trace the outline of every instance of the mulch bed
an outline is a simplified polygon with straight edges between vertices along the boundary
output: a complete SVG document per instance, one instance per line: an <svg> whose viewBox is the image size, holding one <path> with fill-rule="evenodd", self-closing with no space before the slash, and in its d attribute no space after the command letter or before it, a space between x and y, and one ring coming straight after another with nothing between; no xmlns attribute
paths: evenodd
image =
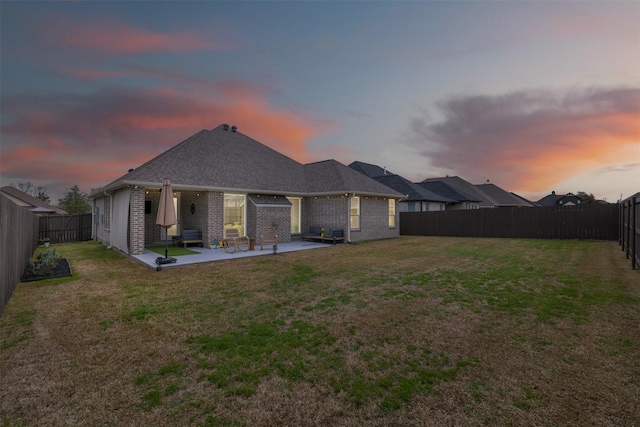
<svg viewBox="0 0 640 427"><path fill-rule="evenodd" d="M28 282L61 277L71 276L72 274L71 268L69 262L66 258L59 258L57 267L53 270L51 274L45 275L36 275L29 271L25 271L21 279L22 282Z"/></svg>

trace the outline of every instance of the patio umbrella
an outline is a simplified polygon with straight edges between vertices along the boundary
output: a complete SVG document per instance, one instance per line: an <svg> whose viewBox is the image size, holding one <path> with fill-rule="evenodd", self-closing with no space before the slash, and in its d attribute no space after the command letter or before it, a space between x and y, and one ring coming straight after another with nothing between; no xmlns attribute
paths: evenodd
<svg viewBox="0 0 640 427"><path fill-rule="evenodd" d="M176 224L177 222L175 209L173 201L173 191L169 179L165 177L161 192L156 224L163 228L167 229L166 237L168 237L168 228ZM165 239L165 263L168 259L168 239Z"/></svg>

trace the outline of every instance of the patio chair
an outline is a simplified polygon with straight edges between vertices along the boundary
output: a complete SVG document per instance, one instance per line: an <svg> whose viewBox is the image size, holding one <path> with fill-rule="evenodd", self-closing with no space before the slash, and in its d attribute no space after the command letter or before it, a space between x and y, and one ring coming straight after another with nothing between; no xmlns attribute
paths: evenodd
<svg viewBox="0 0 640 427"><path fill-rule="evenodd" d="M263 251L263 245L274 245L276 250L278 249L278 237L276 229L273 227L266 227L261 230L260 237L260 247Z"/></svg>
<svg viewBox="0 0 640 427"><path fill-rule="evenodd" d="M238 230L234 228L226 228L225 231L225 239L227 244L224 247L225 252L229 253L233 253L237 251L249 251L250 239L246 236L240 236Z"/></svg>

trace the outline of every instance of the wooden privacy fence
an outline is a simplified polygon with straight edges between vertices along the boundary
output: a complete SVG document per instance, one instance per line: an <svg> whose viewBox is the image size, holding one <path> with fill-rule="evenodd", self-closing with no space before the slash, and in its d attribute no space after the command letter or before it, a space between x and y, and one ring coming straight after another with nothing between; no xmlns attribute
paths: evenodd
<svg viewBox="0 0 640 427"><path fill-rule="evenodd" d="M81 214L79 215L57 215L40 217L39 230L39 239L49 238L51 243L56 243L73 242L90 240L92 236L92 214Z"/></svg>
<svg viewBox="0 0 640 427"><path fill-rule="evenodd" d="M640 193L636 193L635 195L623 201L620 205L619 213L620 217L619 222L620 226L619 241L623 251L625 252L627 259L631 259L632 268L635 269L640 263Z"/></svg>
<svg viewBox="0 0 640 427"><path fill-rule="evenodd" d="M2 313L12 294L19 282L28 261L31 257L38 245L38 219L34 214L15 203L3 195L0 195L0 243L2 247L0 253L0 314Z"/></svg>
<svg viewBox="0 0 640 427"><path fill-rule="evenodd" d="M504 208L423 212L400 212L400 235L409 235L467 237L529 238L548 239L581 239L618 240L619 232L619 208L617 204L609 205L589 205L562 207L520 208Z"/></svg>

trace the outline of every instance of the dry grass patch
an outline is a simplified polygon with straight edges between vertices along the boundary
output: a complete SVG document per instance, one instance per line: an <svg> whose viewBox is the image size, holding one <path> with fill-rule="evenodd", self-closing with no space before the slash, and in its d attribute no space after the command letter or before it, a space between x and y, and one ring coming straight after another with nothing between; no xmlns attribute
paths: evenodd
<svg viewBox="0 0 640 427"><path fill-rule="evenodd" d="M0 334L0 419L4 425L292 425L633 425L640 417L640 330L640 274L631 270L615 242L512 240L402 237L398 239L153 271L92 242L55 246L72 263L73 278L20 284L1 319Z"/></svg>

